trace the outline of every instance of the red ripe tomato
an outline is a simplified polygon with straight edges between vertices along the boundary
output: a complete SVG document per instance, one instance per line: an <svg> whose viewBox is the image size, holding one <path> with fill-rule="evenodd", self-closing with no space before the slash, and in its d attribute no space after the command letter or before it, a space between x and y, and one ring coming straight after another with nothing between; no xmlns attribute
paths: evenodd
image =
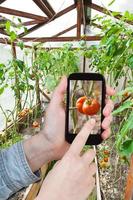
<svg viewBox="0 0 133 200"><path fill-rule="evenodd" d="M99 102L95 99L88 99L86 98L88 97L85 96L81 97L77 100L76 105L77 108L80 113L88 115L94 115L99 111L100 107L100 106Z"/></svg>
<svg viewBox="0 0 133 200"><path fill-rule="evenodd" d="M108 162L108 157L105 157L104 160L104 162Z"/></svg>
<svg viewBox="0 0 133 200"><path fill-rule="evenodd" d="M110 153L108 150L104 150L104 154L107 155L111 154Z"/></svg>
<svg viewBox="0 0 133 200"><path fill-rule="evenodd" d="M40 126L39 122L35 121L34 121L32 125L33 128L36 128Z"/></svg>
<svg viewBox="0 0 133 200"><path fill-rule="evenodd" d="M85 102L83 104L82 111L83 109L84 114L89 115L94 115L99 111L100 107L100 106L99 102L95 99L89 99L85 100Z"/></svg>
<svg viewBox="0 0 133 200"><path fill-rule="evenodd" d="M79 112L84 114L83 110L82 109L82 108L84 101L88 98L85 96L83 96L79 98L76 103L76 108L77 108Z"/></svg>

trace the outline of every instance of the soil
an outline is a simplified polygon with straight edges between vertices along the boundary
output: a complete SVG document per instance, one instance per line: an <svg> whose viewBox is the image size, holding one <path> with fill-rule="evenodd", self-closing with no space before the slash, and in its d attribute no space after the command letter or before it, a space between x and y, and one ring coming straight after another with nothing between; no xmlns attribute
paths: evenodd
<svg viewBox="0 0 133 200"><path fill-rule="evenodd" d="M98 146L98 152L103 151L103 149L108 149L110 152L109 160L107 164L107 167L103 168L100 165L101 159L103 159L102 155L100 156L98 156L99 168L100 183L102 198L102 200L123 200L124 198L125 188L127 175L128 169L129 167L127 162L122 158L120 158L113 144L115 143L115 137L113 136L105 142Z"/></svg>

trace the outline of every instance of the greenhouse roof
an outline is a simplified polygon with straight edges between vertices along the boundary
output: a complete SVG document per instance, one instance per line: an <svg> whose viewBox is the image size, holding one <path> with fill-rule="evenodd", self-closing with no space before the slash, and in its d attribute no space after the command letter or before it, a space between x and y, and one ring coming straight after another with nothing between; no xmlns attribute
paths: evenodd
<svg viewBox="0 0 133 200"><path fill-rule="evenodd" d="M85 40L90 41L96 41L100 40L100 36L98 36L99 30L99 25L91 23L91 19L97 14L100 15L109 14L108 9L110 10L110 14L112 11L116 11L119 13L114 17L119 19L121 17L122 13L126 11L133 12L132 0L120 1L116 0L110 5L111 0L59 0L53 1L55 0L21 0L23 1L17 0L0 0L0 25L8 20L15 26L21 22L25 26L27 30L26 32L21 28L18 32L19 38L25 42L56 42L74 41L81 40L83 35L86 35ZM8 43L8 35L6 31L5 32L5 27L0 27L0 43Z"/></svg>

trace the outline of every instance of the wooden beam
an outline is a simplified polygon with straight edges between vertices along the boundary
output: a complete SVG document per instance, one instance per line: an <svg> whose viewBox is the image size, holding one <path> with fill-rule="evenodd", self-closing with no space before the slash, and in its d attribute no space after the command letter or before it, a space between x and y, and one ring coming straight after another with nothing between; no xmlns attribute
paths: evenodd
<svg viewBox="0 0 133 200"><path fill-rule="evenodd" d="M39 38L33 37L31 38L21 38L21 40L23 40L25 42L31 41L40 42L60 42L63 41L61 42L66 41L73 41L78 39L75 37L45 37Z"/></svg>
<svg viewBox="0 0 133 200"><path fill-rule="evenodd" d="M26 32L22 32L24 33L19 34L19 38L20 38L36 30L41 27L46 23L44 22L39 24L38 24L33 27L27 30L29 31Z"/></svg>
<svg viewBox="0 0 133 200"><path fill-rule="evenodd" d="M44 21L48 18L45 17L33 14L21 11L20 11L13 9L8 8L0 6L0 13L3 13L16 16L24 17L32 19L41 20L39 21Z"/></svg>
<svg viewBox="0 0 133 200"><path fill-rule="evenodd" d="M52 14L53 15L55 15L56 14L49 2L46 0L42 0L42 1L46 6Z"/></svg>
<svg viewBox="0 0 133 200"><path fill-rule="evenodd" d="M49 19L45 20L45 22L39 24L31 28L27 31L27 33L24 32L19 35L19 37L22 37L29 34L30 33L36 30L46 24L49 23L59 17L74 9L75 8L77 7L73 4L72 5L59 12L53 17L51 18L53 19Z"/></svg>
<svg viewBox="0 0 133 200"><path fill-rule="evenodd" d="M72 30L77 27L77 24L76 24L72 26L54 35L51 37L57 37L64 34L65 33L70 31L71 30Z"/></svg>
<svg viewBox="0 0 133 200"><path fill-rule="evenodd" d="M52 18L55 19L63 15L76 8L76 6L77 5L73 4L72 5L68 7L57 13L55 17Z"/></svg>
<svg viewBox="0 0 133 200"><path fill-rule="evenodd" d="M7 0L0 0L0 4L1 4Z"/></svg>
<svg viewBox="0 0 133 200"><path fill-rule="evenodd" d="M109 14L114 12L110 10L107 10L107 9L100 6L96 4L92 3L89 3L88 1L87 5L91 8L98 11L108 15L111 15ZM119 15L114 16L114 18L119 19L123 16L121 14L117 14ZM125 22L127 22L129 24L133 25L133 22L131 21L125 20Z"/></svg>
<svg viewBox="0 0 133 200"><path fill-rule="evenodd" d="M22 41L27 42L31 41L36 42L58 42L73 41L78 41L82 39L82 40L89 41L97 41L101 40L102 37L98 36L85 36L84 38L70 37L46 37L38 38L34 37L28 38L21 38Z"/></svg>
<svg viewBox="0 0 133 200"><path fill-rule="evenodd" d="M37 24L42 23L42 21L38 20L31 20L33 21L28 21L21 24L24 26L34 25Z"/></svg>
<svg viewBox="0 0 133 200"><path fill-rule="evenodd" d="M11 42L6 38L0 38L0 43L3 44L7 45L11 45ZM25 48L32 48L32 47L28 45L24 45ZM18 46L18 44L14 42L14 45L17 46Z"/></svg>
<svg viewBox="0 0 133 200"><path fill-rule="evenodd" d="M77 5L77 38L80 38L81 36L81 23L82 13L81 0L78 0Z"/></svg>
<svg viewBox="0 0 133 200"><path fill-rule="evenodd" d="M4 29L0 28L0 33L4 35L7 35L8 37L8 35Z"/></svg>
<svg viewBox="0 0 133 200"><path fill-rule="evenodd" d="M39 7L50 19L53 15L45 4L45 3L40 0L33 0L38 7Z"/></svg>

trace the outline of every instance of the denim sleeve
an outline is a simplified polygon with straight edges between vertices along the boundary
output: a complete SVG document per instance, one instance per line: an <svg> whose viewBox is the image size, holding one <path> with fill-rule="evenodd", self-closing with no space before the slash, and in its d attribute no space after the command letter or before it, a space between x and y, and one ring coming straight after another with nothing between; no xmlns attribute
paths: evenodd
<svg viewBox="0 0 133 200"><path fill-rule="evenodd" d="M8 149L2 150L0 152L0 200L5 200L14 193L21 189L22 188L27 186L36 181L40 180L40 175L39 171L33 174L27 162L23 147L23 143L22 142L18 142L20 143L17 143Z"/></svg>

